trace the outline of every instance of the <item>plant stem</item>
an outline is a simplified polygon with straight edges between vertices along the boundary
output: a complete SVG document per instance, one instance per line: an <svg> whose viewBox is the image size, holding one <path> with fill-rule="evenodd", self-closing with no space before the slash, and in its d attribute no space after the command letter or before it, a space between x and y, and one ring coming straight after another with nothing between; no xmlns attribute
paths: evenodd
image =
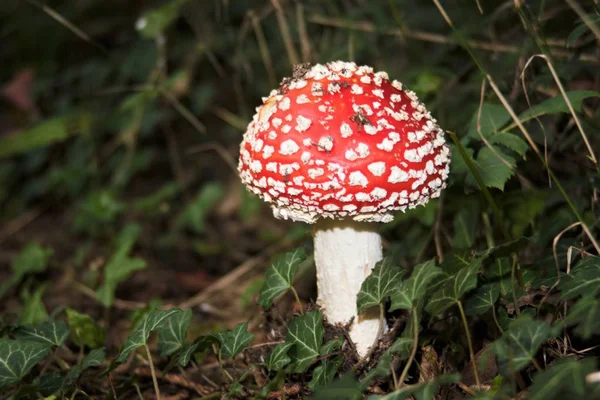
<svg viewBox="0 0 600 400"><path fill-rule="evenodd" d="M235 380L232 376L223 366L221 352L220 348L217 354L218 362L222 372L224 373L231 382L235 382Z"/></svg>
<svg viewBox="0 0 600 400"><path fill-rule="evenodd" d="M162 399L161 398L160 391L157 378L155 369L150 351L149 346L145 342L144 345L150 368L155 391L158 400Z"/></svg>
<svg viewBox="0 0 600 400"><path fill-rule="evenodd" d="M300 300L299 296L297 292L293 286L290 286L290 288L300 309L300 312L303 316L304 312L304 308Z"/></svg>
<svg viewBox="0 0 600 400"><path fill-rule="evenodd" d="M496 305L492 306L492 315L497 328L502 336L503 332L503 331L500 324L498 319L496 310L495 306Z"/></svg>
<svg viewBox="0 0 600 400"><path fill-rule="evenodd" d="M471 337L469 330L467 319L460 299L457 303L461 316L467 340L473 371L476 383L478 389L481 389L479 377L477 369L473 347Z"/></svg>
<svg viewBox="0 0 600 400"><path fill-rule="evenodd" d="M400 389L404 382L408 373L410 367L415 358L418 345L419 325L417 310L413 307L411 311L412 315L413 331L413 347L410 355L398 381L397 382L395 389L398 390Z"/></svg>

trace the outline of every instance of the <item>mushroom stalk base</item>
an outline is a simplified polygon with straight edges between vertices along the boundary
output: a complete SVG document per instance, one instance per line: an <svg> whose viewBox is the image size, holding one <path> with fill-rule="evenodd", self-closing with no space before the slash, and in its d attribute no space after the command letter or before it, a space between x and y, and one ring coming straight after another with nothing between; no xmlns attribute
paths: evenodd
<svg viewBox="0 0 600 400"><path fill-rule="evenodd" d="M380 330L379 309L373 308L358 314L356 305L358 293L365 278L370 274L376 263L382 259L382 251L381 238L375 229L376 224L342 220L340 221L323 220L315 223L314 236L314 254L317 274L318 296L317 301L329 323L346 325L353 317L353 323L350 329L350 336L360 357L364 357L377 339Z"/></svg>

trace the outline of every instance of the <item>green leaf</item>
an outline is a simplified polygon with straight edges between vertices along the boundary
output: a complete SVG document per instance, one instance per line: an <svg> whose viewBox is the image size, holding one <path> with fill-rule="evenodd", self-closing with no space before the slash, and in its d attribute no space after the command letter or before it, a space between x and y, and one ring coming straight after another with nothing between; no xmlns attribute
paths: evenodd
<svg viewBox="0 0 600 400"><path fill-rule="evenodd" d="M477 168L485 186L504 190L505 184L513 174L513 169L516 164L514 158L506 154L498 146L492 146L493 150L486 146L479 151L474 162L476 168ZM478 187L474 177L470 174L467 178L467 183L475 187Z"/></svg>
<svg viewBox="0 0 600 400"><path fill-rule="evenodd" d="M91 114L81 114L74 116L64 116L52 118L41 122L31 128L15 132L9 135L5 135L0 138L0 159L9 157L27 152L41 147L45 147L55 143L63 141L73 134L83 131L90 124L91 118Z"/></svg>
<svg viewBox="0 0 600 400"><path fill-rule="evenodd" d="M147 342L151 332L162 327L168 318L183 311L175 308L166 311L156 310L151 311L137 328L135 332L128 337L120 354L116 361L120 363L125 362L130 353Z"/></svg>
<svg viewBox="0 0 600 400"><path fill-rule="evenodd" d="M401 309L412 309L423 297L427 291L431 282L436 278L444 273L440 268L435 266L435 260L433 259L417 265L409 278L403 282L391 293L391 304L390 311Z"/></svg>
<svg viewBox="0 0 600 400"><path fill-rule="evenodd" d="M529 389L530 395L527 400L543 400L582 399L593 398L586 395L586 376L596 370L596 360L592 358L578 360L560 360L550 368L540 372L536 372L533 377L533 383Z"/></svg>
<svg viewBox="0 0 600 400"><path fill-rule="evenodd" d="M294 345L288 354L296 365L294 372L300 373L305 371L319 355L319 351L323 341L324 330L322 313L317 310L298 317L293 318L288 324L288 331L286 339L286 343L293 343Z"/></svg>
<svg viewBox="0 0 600 400"><path fill-rule="evenodd" d="M344 355L338 355L331 358L327 358L321 361L320 365L319 365L314 369L312 374L312 378L308 385L310 389L314 391L318 388L326 385L333 381L333 380L344 360Z"/></svg>
<svg viewBox="0 0 600 400"><path fill-rule="evenodd" d="M34 325L24 325L19 327L13 334L16 339L34 341L60 347L67 339L70 333L69 327L62 321L57 322L47 321L42 323Z"/></svg>
<svg viewBox="0 0 600 400"><path fill-rule="evenodd" d="M173 357L179 362L179 364L184 367L188 365L191 359L191 357L200 352L204 352L205 351L214 344L218 343L218 339L213 335L204 335L196 339L193 343L189 344L185 344L182 349L178 352L177 357Z"/></svg>
<svg viewBox="0 0 600 400"><path fill-rule="evenodd" d="M135 271L146 268L147 264L144 260L137 258L130 258L129 254L141 232L141 226L134 224L129 224L122 230L117 239L117 248L115 252L108 262L104 270L104 284L95 292L99 300L106 308L111 307L114 301L116 286L122 281L126 279Z"/></svg>
<svg viewBox="0 0 600 400"><path fill-rule="evenodd" d="M278 295L292 287L294 276L299 266L306 258L306 254L303 248L298 248L277 257L274 261L271 267L267 270L265 279L262 287L260 290L260 295L257 303L266 309L271 307L273 301Z"/></svg>
<svg viewBox="0 0 600 400"><path fill-rule="evenodd" d="M530 146L520 137L514 134L506 132L500 132L488 138L489 143L502 145L512 150L518 154L523 158Z"/></svg>
<svg viewBox="0 0 600 400"><path fill-rule="evenodd" d="M407 359L411 353L414 342L413 337L401 337L396 339L388 351L391 353L398 354L401 360Z"/></svg>
<svg viewBox="0 0 600 400"><path fill-rule="evenodd" d="M431 400L435 399L441 385L453 384L459 382L462 377L458 374L445 374L437 376L434 380L423 382L409 386L384 396L369 396L366 400L404 400L412 397L416 400Z"/></svg>
<svg viewBox="0 0 600 400"><path fill-rule="evenodd" d="M375 378L380 377L386 377L390 375L391 371L392 355L388 352L380 356L376 367L370 369L361 381L361 387L366 390L370 384Z"/></svg>
<svg viewBox="0 0 600 400"><path fill-rule="evenodd" d="M162 356L168 356L174 353L183 347L187 332L191 322L192 314L192 309L187 309L182 312L173 314L172 316L168 318L159 331L158 344L158 349Z"/></svg>
<svg viewBox="0 0 600 400"><path fill-rule="evenodd" d="M0 388L18 383L28 374L35 365L47 356L51 348L48 344L37 342L12 340L6 339L0 339Z"/></svg>
<svg viewBox="0 0 600 400"><path fill-rule="evenodd" d="M569 109L567 104L562 96L558 95L532 107L527 111L519 115L519 121L524 122L539 117L543 115L561 113L568 113ZM566 95L576 112L581 111L581 105L584 99L594 97L600 97L600 92L594 91L588 91L582 90L580 91L571 91L566 93ZM511 124L502 131L509 131L516 127L516 124Z"/></svg>
<svg viewBox="0 0 600 400"><path fill-rule="evenodd" d="M270 371L279 371L286 366L291 362L291 358L288 356L288 352L293 345L294 347L294 343L280 343L274 347L269 356L266 367Z"/></svg>
<svg viewBox="0 0 600 400"><path fill-rule="evenodd" d="M540 347L553 333L549 324L544 321L535 320L528 316L523 315L517 319L512 321L502 337L493 343L492 348L498 358L499 366L510 372L515 372L523 368L529 364L534 357Z"/></svg>
<svg viewBox="0 0 600 400"><path fill-rule="evenodd" d="M405 271L399 267L392 264L391 259L385 258L376 264L372 272L363 282L357 297L357 306L359 312L369 307L376 306L385 301L397 288Z"/></svg>
<svg viewBox="0 0 600 400"><path fill-rule="evenodd" d="M11 286L19 284L23 278L28 274L38 273L46 270L50 256L53 254L53 249L48 247L43 247L36 243L32 242L25 246L19 254L13 258L11 262L12 276L4 281L0 286L0 299Z"/></svg>
<svg viewBox="0 0 600 400"><path fill-rule="evenodd" d="M346 339L342 336L338 336L333 339L330 340L326 343L322 345L319 351L320 356L321 355L326 355L341 348L345 340Z"/></svg>
<svg viewBox="0 0 600 400"><path fill-rule="evenodd" d="M359 400L362 396L362 391L361 386L351 374L347 374L325 386L318 389L313 397L310 398L313 400Z"/></svg>
<svg viewBox="0 0 600 400"><path fill-rule="evenodd" d="M573 269L571 274L563 276L557 288L561 291L561 299L566 300L582 295L587 294L594 295L600 291L600 258L591 256L580 261Z"/></svg>
<svg viewBox="0 0 600 400"><path fill-rule="evenodd" d="M454 224L454 234L452 244L454 249L463 249L472 248L474 244L476 231L480 217L480 211L478 205L470 203L472 204L463 204L454 217L453 226Z"/></svg>
<svg viewBox="0 0 600 400"><path fill-rule="evenodd" d="M35 324L40 323L49 319L49 317L42 299L44 293L46 288L46 285L39 286L32 295L27 289L23 291L22 295L24 302L23 310L19 318L19 323L24 325L29 324Z"/></svg>
<svg viewBox="0 0 600 400"><path fill-rule="evenodd" d="M174 0L160 7L151 10L145 13L136 23L136 27L137 29L143 37L153 39L160 35L175 21L179 14L180 9L188 0Z"/></svg>
<svg viewBox="0 0 600 400"><path fill-rule="evenodd" d="M191 201L177 218L176 224L179 228L184 227L188 227L198 234L204 233L205 229L206 217L225 195L225 192L221 183L215 182L209 182L201 188L195 198Z"/></svg>
<svg viewBox="0 0 600 400"><path fill-rule="evenodd" d="M479 315L485 313L492 307L498 299L500 294L500 283L487 283L476 289L465 301L464 309L466 314L470 316Z"/></svg>
<svg viewBox="0 0 600 400"><path fill-rule="evenodd" d="M446 274L446 277L436 285L436 289L430 298L425 308L431 315L438 315L459 301L465 294L477 286L477 277L481 264L481 259L474 259L468 266L461 269L457 272L452 274Z"/></svg>
<svg viewBox="0 0 600 400"><path fill-rule="evenodd" d="M81 366L83 370L101 365L104 360L106 356L104 347L103 348L95 349L91 350L89 354L85 356L82 362Z"/></svg>
<svg viewBox="0 0 600 400"><path fill-rule="evenodd" d="M233 358L248 346L255 336L248 332L248 323L240 323L232 330L216 334L215 336L219 341L221 345L221 355L225 358Z"/></svg>
<svg viewBox="0 0 600 400"><path fill-rule="evenodd" d="M93 348L100 347L104 345L106 338L106 334L105 329L100 326L88 315L77 311L71 308L66 308L67 322L72 332L72 340L79 346L87 346Z"/></svg>
<svg viewBox="0 0 600 400"><path fill-rule="evenodd" d="M477 128L478 119L480 126L480 132L483 137L487 138L494 135L497 132L509 121L511 117L505 108L501 105L486 102L482 105L481 110L477 109L474 114L471 121L468 135L469 137L479 139L480 137Z"/></svg>
<svg viewBox="0 0 600 400"><path fill-rule="evenodd" d="M582 35L591 30L585 22L577 25L573 30L568 36L566 40L566 46L571 47ZM593 25L600 28L600 17L594 13L588 13L587 16Z"/></svg>
<svg viewBox="0 0 600 400"><path fill-rule="evenodd" d="M586 294L573 305L569 310L566 321L568 325L577 325L574 332L582 338L586 340L595 335L600 334L600 300L596 298L594 294Z"/></svg>

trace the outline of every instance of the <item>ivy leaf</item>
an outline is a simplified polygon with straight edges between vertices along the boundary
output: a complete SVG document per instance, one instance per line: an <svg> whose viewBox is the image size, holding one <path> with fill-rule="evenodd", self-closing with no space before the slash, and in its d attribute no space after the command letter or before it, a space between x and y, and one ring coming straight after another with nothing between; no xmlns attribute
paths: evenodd
<svg viewBox="0 0 600 400"><path fill-rule="evenodd" d="M293 343L294 345L289 352L292 362L296 363L294 372L299 373L304 372L311 364L313 360L319 356L319 351L323 341L324 330L322 313L317 310L292 319L288 324L288 331L286 339L286 343Z"/></svg>
<svg viewBox="0 0 600 400"><path fill-rule="evenodd" d="M481 259L475 259L468 266L461 269L457 272L452 274L446 274L446 277L436 285L436 289L430 298L425 308L431 315L438 315L459 301L465 294L477 286L477 277L481 264Z"/></svg>
<svg viewBox="0 0 600 400"><path fill-rule="evenodd" d="M39 324L20 326L14 333L15 338L21 340L28 340L48 344L52 346L61 346L67 339L70 333L70 328L62 321L57 322L47 321Z"/></svg>
<svg viewBox="0 0 600 400"><path fill-rule="evenodd" d="M286 366L291 362L291 358L288 356L288 352L293 345L294 347L294 343L280 343L274 347L269 356L266 367L270 371L279 371Z"/></svg>
<svg viewBox="0 0 600 400"><path fill-rule="evenodd" d="M152 331L161 328L169 317L182 312L180 309L174 308L166 311L158 310L154 310L147 314L143 321L137 328L135 332L128 337L120 354L116 361L120 363L125 362L129 354L136 349L146 343Z"/></svg>
<svg viewBox="0 0 600 400"><path fill-rule="evenodd" d="M453 226L454 224L454 236L452 242L453 249L465 249L473 247L475 239L476 230L480 219L480 212L478 204L475 202L471 202L468 204L463 204L454 217Z"/></svg>
<svg viewBox="0 0 600 400"><path fill-rule="evenodd" d="M192 309L187 309L179 313L176 313L167 319L159 331L158 344L158 348L162 356L168 356L174 353L178 350L183 347L187 332L191 322L192 314Z"/></svg>
<svg viewBox="0 0 600 400"><path fill-rule="evenodd" d="M404 271L400 267L393 265L391 259L385 258L376 264L372 272L363 282L357 297L357 307L359 312L367 308L378 305L381 303L395 291L400 283Z"/></svg>
<svg viewBox="0 0 600 400"><path fill-rule="evenodd" d="M48 344L44 343L28 341L21 341L5 339L0 339L0 388L10 385L18 383L28 374L35 365L47 356L51 348Z"/></svg>
<svg viewBox="0 0 600 400"><path fill-rule="evenodd" d="M366 400L404 400L412 397L416 400L428 400L435 399L441 385L453 384L459 382L462 377L458 374L446 374L437 376L434 380L422 382L414 385L409 386L384 396L369 396Z"/></svg>
<svg viewBox="0 0 600 400"><path fill-rule="evenodd" d="M500 294L500 283L487 283L476 289L465 301L464 309L466 314L470 316L479 315L485 313L492 307L498 299Z"/></svg>
<svg viewBox="0 0 600 400"><path fill-rule="evenodd" d="M213 335L219 340L221 347L221 355L225 358L233 358L248 346L255 336L247 331L248 323L239 323L234 329Z"/></svg>
<svg viewBox="0 0 600 400"><path fill-rule="evenodd" d="M411 353L414 342L413 337L406 337L402 336L394 341L394 342L388 351L391 353L398 354L401 360L407 359Z"/></svg>
<svg viewBox="0 0 600 400"><path fill-rule="evenodd" d="M569 308L569 312L567 316L567 325L578 325L575 329L575 333L582 338L586 340L597 334L600 334L600 300L596 298L594 294L587 294L577 301L573 307Z"/></svg>
<svg viewBox="0 0 600 400"><path fill-rule="evenodd" d="M561 299L566 300L582 295L587 294L594 295L600 291L600 258L591 256L580 261L573 269L572 273L564 276L558 286L558 288L561 292Z"/></svg>
<svg viewBox="0 0 600 400"><path fill-rule="evenodd" d="M116 287L118 283L128 278L134 272L138 270L143 269L147 266L146 262L142 259L129 257L129 254L136 242L141 232L141 226L134 224L129 224L122 230L117 239L117 248L115 252L109 260L104 270L104 284L97 289L96 294L99 301L106 307L111 307L114 301Z"/></svg>
<svg viewBox="0 0 600 400"><path fill-rule="evenodd" d="M276 258L271 267L267 270L265 280L261 289L258 301L259 305L266 309L270 308L274 299L281 293L289 289L292 285L294 276L299 266L306 258L306 254L303 248L298 248Z"/></svg>
<svg viewBox="0 0 600 400"><path fill-rule="evenodd" d="M319 351L320 355L326 355L341 348L345 340L343 336L338 336L333 339L330 340L326 343L322 345Z"/></svg>
<svg viewBox="0 0 600 400"><path fill-rule="evenodd" d="M0 285L0 299L11 286L19 284L25 275L42 272L47 268L49 258L53 253L52 248L47 247L45 248L36 243L32 242L25 246L21 252L11 260L12 275Z"/></svg>
<svg viewBox="0 0 600 400"><path fill-rule="evenodd" d="M185 367L190 363L191 357L200 352L204 352L211 346L219 340L213 336L215 335L205 335L198 338L192 343L184 345L181 349L176 357L174 357L174 362L178 362L183 367Z"/></svg>
<svg viewBox="0 0 600 400"><path fill-rule="evenodd" d="M82 362L81 366L83 370L101 365L104 360L106 355L104 347L103 348L95 349L91 350L89 354L85 356Z"/></svg>
<svg viewBox="0 0 600 400"><path fill-rule="evenodd" d="M383 354L379 359L376 368L371 368L360 382L363 389L366 389L375 378L380 377L385 377L389 376L391 372L390 368L392 361L392 356L389 352Z"/></svg>
<svg viewBox="0 0 600 400"><path fill-rule="evenodd" d="M93 348L95 348L103 346L106 339L106 333L104 329L97 324L89 315L82 313L70 308L66 308L67 322L72 332L72 340L79 346L87 346Z"/></svg>
<svg viewBox="0 0 600 400"><path fill-rule="evenodd" d="M362 396L362 390L361 386L351 374L347 374L325 386L318 389L313 397L310 398L313 400L329 400L333 399L340 400L359 400Z"/></svg>
<svg viewBox="0 0 600 400"><path fill-rule="evenodd" d="M334 357L325 359L314 369L312 374L312 378L308 385L310 389L314 391L316 389L324 386L332 382L344 360L344 355L339 355Z"/></svg>
<svg viewBox="0 0 600 400"><path fill-rule="evenodd" d="M593 398L586 396L586 376L596 370L596 360L590 358L579 360L560 360L550 368L540 372L535 373L533 377L533 383L529 390L530 394L528 400L574 399Z"/></svg>
<svg viewBox="0 0 600 400"><path fill-rule="evenodd" d="M506 371L515 372L523 368L529 364L534 357L540 347L553 333L549 324L544 321L535 320L525 315L512 321L502 337L493 343L492 348L498 358L499 366L504 367Z"/></svg>
<svg viewBox="0 0 600 400"><path fill-rule="evenodd" d="M435 266L435 260L433 259L416 266L410 277L403 282L391 294L391 304L390 311L401 309L412 309L416 304L425 295L430 284L434 279L443 274L443 272L440 268Z"/></svg>
<svg viewBox="0 0 600 400"><path fill-rule="evenodd" d="M30 324L35 324L43 322L49 319L47 311L42 299L44 293L46 288L46 283L40 286L31 294L28 289L25 289L22 294L24 302L23 310L19 318L19 323L23 325Z"/></svg>

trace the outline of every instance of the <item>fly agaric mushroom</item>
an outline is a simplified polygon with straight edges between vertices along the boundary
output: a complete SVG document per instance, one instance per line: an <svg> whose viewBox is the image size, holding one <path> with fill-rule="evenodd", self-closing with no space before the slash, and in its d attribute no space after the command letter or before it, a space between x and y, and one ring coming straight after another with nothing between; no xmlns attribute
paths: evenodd
<svg viewBox="0 0 600 400"><path fill-rule="evenodd" d="M318 302L330 324L346 324L352 320L350 335L360 356L365 356L378 337L380 326L378 310L357 313L357 295L363 282L378 261L382 260L382 247L377 222L391 222L395 210L405 211L427 203L430 198L438 197L445 184L449 170L449 149L446 145L443 132L413 92L405 89L399 81L389 81L388 74L349 62L336 61L323 65L303 65L295 67L293 77L284 79L279 89L272 91L259 107L243 138L238 169L243 183L254 193L272 205L274 217L314 224L314 254L317 271Z"/></svg>

